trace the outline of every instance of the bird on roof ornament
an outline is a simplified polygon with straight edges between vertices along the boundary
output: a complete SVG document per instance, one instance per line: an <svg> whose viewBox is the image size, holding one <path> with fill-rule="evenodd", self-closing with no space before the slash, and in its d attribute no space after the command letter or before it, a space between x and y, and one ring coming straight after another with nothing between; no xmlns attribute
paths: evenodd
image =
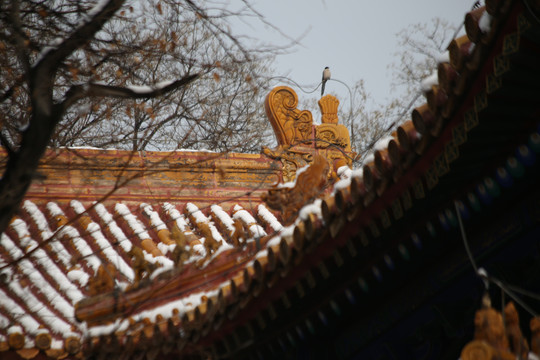
<svg viewBox="0 0 540 360"><path fill-rule="evenodd" d="M328 66L324 68L322 75L322 84L321 93L321 97L324 95L325 85L327 81L331 78L331 73L329 68Z"/></svg>

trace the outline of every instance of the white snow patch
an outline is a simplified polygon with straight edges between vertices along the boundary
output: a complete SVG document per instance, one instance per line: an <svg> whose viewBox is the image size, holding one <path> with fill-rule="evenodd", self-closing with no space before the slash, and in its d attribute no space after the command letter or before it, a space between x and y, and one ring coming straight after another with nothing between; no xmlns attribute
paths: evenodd
<svg viewBox="0 0 540 360"><path fill-rule="evenodd" d="M261 217L267 222L274 231L278 232L282 230L283 229L283 225L279 222L272 212L269 211L263 204L259 204L257 208L258 214Z"/></svg>
<svg viewBox="0 0 540 360"><path fill-rule="evenodd" d="M163 206L164 209L168 214L176 223L179 229L186 234L190 234L193 233L189 230L189 226L188 222L182 214L177 210L175 206L169 203L164 203Z"/></svg>
<svg viewBox="0 0 540 360"><path fill-rule="evenodd" d="M235 205L233 209L234 213L233 218L235 219L239 219L247 225L252 236L256 238L259 238L267 235L265 231L257 222L249 212L238 205Z"/></svg>
<svg viewBox="0 0 540 360"><path fill-rule="evenodd" d="M308 214L313 214L317 216L318 218L322 218L322 214L321 209L322 199L317 199L311 204L309 204L305 206L300 210L299 214L299 218L303 220L308 219L306 218L310 215Z"/></svg>
<svg viewBox="0 0 540 360"><path fill-rule="evenodd" d="M200 305L203 301L203 296L208 299L217 296L221 287L228 283L228 281L218 286L215 290L200 292L188 295L152 309L144 310L138 313L131 315L131 319L136 323L147 319L154 323L159 315L166 319L172 318L174 311L178 311L178 315L181 316ZM126 331L129 325L130 321L126 319L124 320L118 320L112 324L92 327L88 329L88 334L93 337L97 336L108 335L114 332L119 332Z"/></svg>
<svg viewBox="0 0 540 360"><path fill-rule="evenodd" d="M50 258L46 252L42 249L38 249L31 255L35 260L43 266L58 285L60 289L71 301L73 303L77 302L83 298L82 294L70 281L66 276ZM8 250L12 259L17 259L21 257L23 253L13 242L7 235L3 234L0 237L1 245ZM39 274L30 261L25 262L21 260L20 266L24 265L23 272L37 282L37 287L47 292L45 288L50 285L41 285L41 281L46 282L38 277L42 275L34 275L34 273ZM37 243L32 239L29 240L29 245L33 248L37 247Z"/></svg>
<svg viewBox="0 0 540 360"><path fill-rule="evenodd" d="M296 170L296 174L294 180L289 182L277 184L276 188L294 188L296 184L296 182L300 174L301 174L307 170L309 168L310 164L306 164L306 165Z"/></svg>
<svg viewBox="0 0 540 360"><path fill-rule="evenodd" d="M69 267L70 265L71 257L68 252L63 245L57 238L53 238L53 234L50 229L48 225L47 221L44 215L41 211L32 201L26 200L23 205L24 209L28 212L36 224L38 228L41 232L41 236L43 240L47 241L49 246L50 246L64 266Z"/></svg>
<svg viewBox="0 0 540 360"><path fill-rule="evenodd" d="M421 88L423 92L427 92L431 90L432 86L437 85L438 85L438 76L437 71L434 71L430 76L422 80L421 84Z"/></svg>
<svg viewBox="0 0 540 360"><path fill-rule="evenodd" d="M383 137L376 142L374 146L374 150L381 151L388 149L389 142L395 138L391 136L386 136L384 137Z"/></svg>
<svg viewBox="0 0 540 360"><path fill-rule="evenodd" d="M480 18L478 24L481 31L485 34L490 32L491 31L491 27L492 17L487 11L484 11L484 12Z"/></svg>
<svg viewBox="0 0 540 360"><path fill-rule="evenodd" d="M364 157L363 164L369 164L374 162L375 158L373 153L368 154L365 158Z"/></svg>
<svg viewBox="0 0 540 360"><path fill-rule="evenodd" d="M272 247L276 245L279 245L281 241L281 234L279 235L274 237L267 242L266 246L268 247Z"/></svg>
<svg viewBox="0 0 540 360"><path fill-rule="evenodd" d="M339 178L343 180L344 179L349 179L352 175L352 170L346 165L344 165L337 169L337 172L336 172Z"/></svg>
<svg viewBox="0 0 540 360"><path fill-rule="evenodd" d="M10 334L20 333L21 335L23 332L22 327L18 325L14 325L14 326L9 327L7 333Z"/></svg>
<svg viewBox="0 0 540 360"><path fill-rule="evenodd" d="M232 218L229 215L229 214L222 209L221 206L215 204L211 206L211 211L215 214L227 229L227 230L231 232L235 230L234 226L234 222Z"/></svg>
<svg viewBox="0 0 540 360"><path fill-rule="evenodd" d="M30 232L29 232L27 224L22 220L20 218L16 218L10 225L16 232L18 236L21 246L25 248L30 244L31 238Z"/></svg>
<svg viewBox="0 0 540 360"><path fill-rule="evenodd" d="M450 58L449 51L445 51L445 52L439 54L436 58L437 63L448 63L450 62Z"/></svg>
<svg viewBox="0 0 540 360"><path fill-rule="evenodd" d="M351 182L350 178L345 178L338 181L334 184L334 194L336 190L347 188L350 186Z"/></svg>
<svg viewBox="0 0 540 360"><path fill-rule="evenodd" d="M40 323L30 315L22 308L6 293L0 288L0 307L4 307L4 312L9 313L16 317L17 321L20 325L16 325L8 328L8 334L13 332L25 333L34 333L40 327ZM22 330L24 327L24 332Z"/></svg>
<svg viewBox="0 0 540 360"><path fill-rule="evenodd" d="M126 86L126 88L138 94L147 94L157 90L160 90L174 83L176 80L172 79L174 80L170 80L162 81L153 85L130 85Z"/></svg>
<svg viewBox="0 0 540 360"><path fill-rule="evenodd" d="M98 224L92 222L88 225L87 229L109 261L111 263L131 282L134 280L135 276L133 270L124 260L112 247L112 246L101 231Z"/></svg>
<svg viewBox="0 0 540 360"><path fill-rule="evenodd" d="M129 209L126 205L118 202L115 206L115 211L125 219L129 226L138 237L142 240L147 239L152 239L148 233L145 229L143 223L139 220L138 220L136 216L131 213Z"/></svg>
<svg viewBox="0 0 540 360"><path fill-rule="evenodd" d="M360 168L352 170L351 177L351 178L355 177L354 178L362 179L363 177L363 168Z"/></svg>
<svg viewBox="0 0 540 360"><path fill-rule="evenodd" d="M87 273L79 269L71 269L67 274L68 279L73 282L77 282L81 287L85 287L87 284L90 277Z"/></svg>
<svg viewBox="0 0 540 360"><path fill-rule="evenodd" d="M8 253L12 260L16 261L20 259L24 254L15 244L5 233L2 233L0 237L0 243L1 247L5 249Z"/></svg>
<svg viewBox="0 0 540 360"><path fill-rule="evenodd" d="M60 232L60 235L67 234L72 240L73 245L77 248L77 250L81 256L81 260L87 263L87 264L93 271L95 275L101 263L100 259L95 255L93 251L84 238L81 237L77 229L73 227L68 225L63 227Z"/></svg>
<svg viewBox="0 0 540 360"><path fill-rule="evenodd" d="M203 214L197 206L192 203L186 203L186 208L190 214L194 217L195 221L199 223L209 223L209 219Z"/></svg>
<svg viewBox="0 0 540 360"><path fill-rule="evenodd" d="M51 312L47 306L37 299L29 289L22 287L18 281L11 281L8 285L12 292L20 298L26 305L30 311L41 319L49 328L53 329L56 333L60 333L71 330L71 324L67 323ZM69 306L67 310L71 310L71 317L73 320L73 307Z"/></svg>
<svg viewBox="0 0 540 360"><path fill-rule="evenodd" d="M121 229L116 223L113 218L113 217L108 211L103 204L97 204L95 207L96 212L108 227L113 236L116 238L117 242L122 248L126 252L130 252L132 248L132 244Z"/></svg>
<svg viewBox="0 0 540 360"><path fill-rule="evenodd" d="M152 226L158 231L167 229L166 225L165 224L161 219L156 211L153 210L152 206L148 204L142 203L140 206L143 211L149 216Z"/></svg>
<svg viewBox="0 0 540 360"><path fill-rule="evenodd" d="M47 299L49 304L50 304L67 318L73 318L74 314L72 304L68 303L57 291L54 287L51 286L29 260L23 259L18 265L19 268L32 283Z"/></svg>

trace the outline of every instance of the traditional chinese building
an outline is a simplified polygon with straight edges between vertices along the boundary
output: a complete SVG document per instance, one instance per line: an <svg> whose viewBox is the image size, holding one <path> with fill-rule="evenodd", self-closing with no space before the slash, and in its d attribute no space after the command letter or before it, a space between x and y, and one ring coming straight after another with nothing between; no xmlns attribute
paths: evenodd
<svg viewBox="0 0 540 360"><path fill-rule="evenodd" d="M348 169L354 157L346 129L337 120L338 99L328 95L321 99L322 124L314 125L311 111L297 109L298 99L292 88L279 87L271 91L264 103L279 145L260 154L222 154L203 152L140 153L86 149L65 149L48 152L39 170L46 177L32 186L20 210L0 239L0 354L7 359L84 358L254 358L423 359L476 359L509 358L538 351L538 320L526 311L539 309L540 301L519 292L521 288L537 294L540 289L540 204L538 155L540 151L540 5L539 1L499 0L466 14L466 35L451 41L448 60L437 65L437 80L426 94L426 104L415 109L361 169ZM509 299L493 282L500 283L526 305L505 306ZM481 278L474 272L474 266L484 269ZM491 301L485 297L487 279Z"/></svg>

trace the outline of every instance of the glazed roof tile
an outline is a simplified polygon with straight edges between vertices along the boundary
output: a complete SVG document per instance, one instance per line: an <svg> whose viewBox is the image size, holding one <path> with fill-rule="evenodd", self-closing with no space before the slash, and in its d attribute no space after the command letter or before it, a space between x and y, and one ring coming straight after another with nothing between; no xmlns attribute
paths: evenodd
<svg viewBox="0 0 540 360"><path fill-rule="evenodd" d="M129 323L150 319L153 323L158 315L168 320L174 314L183 316L211 298L215 303L220 288L230 288L230 279L215 275L215 282L205 286L207 281L156 307L133 310L124 322L105 325L91 326L76 320L75 305L85 298L114 288L125 290L137 283L136 265L130 252L134 246L141 246L145 262L157 265L158 269L150 274L150 279L155 280L163 273L169 272L178 266L175 250L179 245L170 239L177 228L189 239L184 250L190 255L181 262L185 272L196 278L198 269L212 269L213 261L231 252L234 246L228 243L236 229L235 222L245 230L245 242L267 236L266 226L272 234L273 228L281 229L281 225L272 213L260 203L253 214L237 204L228 213L218 204L213 204L206 215L195 204L187 203L182 213L178 207L169 203L164 203L157 206L141 203L139 207L130 207L120 202L108 205L90 203L85 205L76 200L62 206L55 202L42 203L26 200L23 205L21 214L15 218L0 239L2 265L13 264L2 269L4 287L0 304L0 340L13 348L32 348L36 346L34 339L38 334L50 336L49 349L63 350L67 337L81 340L88 335L107 334L107 330L124 331ZM212 236L220 245L207 257L204 236ZM99 281L106 281L108 276L112 277L113 288L100 288L100 283L93 285L97 275ZM99 279L100 268L113 269L115 273L100 275L106 279ZM15 346L14 334L23 337L18 340L21 344ZM206 261L190 270L190 266L201 260ZM262 214L263 222L256 221L257 212Z"/></svg>
<svg viewBox="0 0 540 360"><path fill-rule="evenodd" d="M144 173L145 186L153 186L152 196L139 203L130 194L140 186L140 182L126 183L117 194L109 192L106 186L95 187L96 181L84 181L85 171L97 172L94 178L117 180L107 173L121 168L126 172L134 171L129 152L107 151L88 149L67 149L62 152L49 154L42 166L47 177L44 183L32 186L18 214L0 239L0 261L2 280L0 307L0 351L11 349L24 357L33 357L42 352L51 357L79 354L82 342L88 335L104 333L115 325L91 326L78 320L75 313L76 305L83 299L116 289L122 291L134 289L157 279L164 273L178 271L188 274L197 285L160 306L132 311L127 324L160 317L170 318L173 312L179 315L189 314L203 302L216 297L215 283L220 281L219 270L214 270L216 280L209 285L201 284L196 272L212 268L214 262L232 250L231 240L238 231L244 231L241 243L265 236L282 227L276 217L255 197L248 195L248 209L241 206L247 192L260 192L261 178L275 180L273 165L259 156L229 154L225 160L213 157L210 164L203 164L205 153L189 152L184 161L197 158L200 175L215 179L214 173L221 162L228 173L223 175L235 177L234 172L257 168L266 169L261 176L237 177L235 185L226 185L228 193L219 194L220 188L211 182L203 186L184 182L183 189L190 193L205 192L211 200L220 202L210 205L207 198L200 207L191 202L163 202L178 185L177 179L182 179L192 169L170 170L171 166L161 167L165 154L144 154L148 158L158 158L159 171ZM82 157L92 159L93 166L86 168L80 162ZM210 236L217 246L211 249L204 246ZM142 249L140 259L133 255L133 248ZM241 160L243 167L236 163L230 164L230 159ZM140 276L146 265L148 272ZM250 205L254 198L255 206Z"/></svg>
<svg viewBox="0 0 540 360"><path fill-rule="evenodd" d="M331 277L324 259L331 258L335 266L343 266L343 249L353 258L371 241L377 238L439 182L460 155L454 151L467 142L467 133L478 126L480 112L486 108L487 95L501 88L502 75L510 69L505 66L515 52L508 36L518 32L527 43L531 25L520 1L489 1L486 8L475 10L466 16L467 36L456 39L449 45L449 56L438 65L436 82L426 83L426 104L413 110L412 119L401 124L393 134L373 150L373 157L360 169L345 172L344 179L335 184L333 193L303 208L294 224L285 227L275 214L257 200L239 195L237 204L229 200L220 206L216 199L234 199L222 186L214 186L220 196L204 198L188 189L186 197L167 201L170 191L165 189L145 203L138 201L144 194L130 195L130 188L100 204L89 201L83 187L81 200L74 200L73 194L49 202L50 196L31 192L19 215L0 239L2 264L16 263L3 269L4 286L0 291L0 350L41 351L53 357L80 353L83 341L88 354L112 355L121 350L126 356L135 353L180 352L194 344L215 346L217 328L234 339L224 341L225 353L233 353L233 347L242 345L234 327L244 324L248 334L254 331L249 320L255 318L262 330L266 321L256 314L265 308L275 318L274 303L279 301L286 309L291 305L285 289L296 286L299 295L317 285L311 267L315 265L323 278ZM256 191L248 181L235 187L235 176L220 183L236 194ZM263 173L274 174L259 158L254 158ZM439 213L441 223L451 221L451 214ZM394 267L391 256L385 256L385 267ZM382 276L379 266L373 266L373 275L378 278ZM142 257L132 253L135 246L142 249ZM305 278L306 288L297 286ZM413 243L418 244L418 236L412 235Z"/></svg>

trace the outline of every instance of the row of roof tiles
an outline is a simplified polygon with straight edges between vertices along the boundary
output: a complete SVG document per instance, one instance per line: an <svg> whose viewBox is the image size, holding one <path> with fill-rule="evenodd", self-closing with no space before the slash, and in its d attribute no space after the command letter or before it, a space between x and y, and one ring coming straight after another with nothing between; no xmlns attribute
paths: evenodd
<svg viewBox="0 0 540 360"><path fill-rule="evenodd" d="M142 203L139 208L130 208L120 202L108 207L100 203L84 205L74 199L68 204L49 203L40 204L27 200L23 205L19 216L12 221L8 230L0 237L1 249L0 255L2 287L0 297L0 347L3 351L10 347L17 350L28 348L46 351L49 356L61 356L63 349L69 353L77 353L84 333L89 329L75 318L75 304L87 297L118 289L137 288L145 278L152 279L162 273L180 266L186 271L208 266L220 254L243 244L281 229L281 224L264 205L258 205L254 214L236 204L228 213L218 205L212 205L206 215L191 202L181 211L174 205L166 203L156 207ZM210 237L216 245L212 248L205 245ZM141 250L138 254L132 250L136 247Z"/></svg>

